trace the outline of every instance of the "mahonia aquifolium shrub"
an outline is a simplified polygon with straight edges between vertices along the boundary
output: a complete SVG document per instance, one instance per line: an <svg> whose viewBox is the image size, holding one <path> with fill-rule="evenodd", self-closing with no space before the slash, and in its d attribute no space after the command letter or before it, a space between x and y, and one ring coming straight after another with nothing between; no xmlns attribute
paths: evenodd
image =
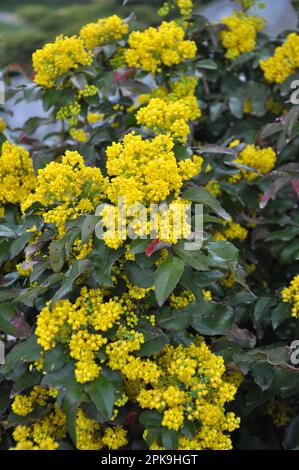
<svg viewBox="0 0 299 470"><path fill-rule="evenodd" d="M116 15L85 25L74 37L60 36L33 54L34 87L13 91L17 97L41 98L49 117L29 119L22 130L12 129L0 117L0 264L0 331L6 352L5 364L0 367L0 444L2 449L34 450L165 449L201 450L298 448L298 376L289 345L298 338L299 286L298 260L299 248L297 201L299 190L299 170L297 162L299 109L288 101L291 83L298 69L298 35L294 32L271 40L264 34L265 21L247 13L250 7L260 2L240 0L241 10L213 25L197 14L195 0L168 0L158 12L163 17L159 26L136 29L133 17L124 19ZM185 247L199 235L196 219L187 217L189 208L195 216L195 203L203 205L203 243L191 252ZM151 212L152 205L167 203L171 213ZM57 126L41 139L37 129L55 122Z"/></svg>

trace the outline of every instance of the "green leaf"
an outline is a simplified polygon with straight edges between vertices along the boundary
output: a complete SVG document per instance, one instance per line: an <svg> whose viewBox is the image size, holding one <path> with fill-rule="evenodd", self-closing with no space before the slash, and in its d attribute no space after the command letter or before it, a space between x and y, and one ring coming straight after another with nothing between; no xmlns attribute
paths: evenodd
<svg viewBox="0 0 299 470"><path fill-rule="evenodd" d="M185 310L175 310L170 312L172 313L167 317L161 318L158 321L158 326L164 329L171 331L177 332L185 330L189 326L191 319L191 315Z"/></svg>
<svg viewBox="0 0 299 470"><path fill-rule="evenodd" d="M208 257L206 256L198 250L191 251L185 250L184 249L184 241L181 241L173 247L175 253L188 264L198 271L207 271L209 270L208 261Z"/></svg>
<svg viewBox="0 0 299 470"><path fill-rule="evenodd" d="M180 430L181 434L182 434L189 439L195 438L194 437L196 433L196 427L194 423L189 421L186 419L184 423L184 425Z"/></svg>
<svg viewBox="0 0 299 470"><path fill-rule="evenodd" d="M74 444L76 445L76 421L77 411L78 407L82 401L84 401L85 396L83 390L83 385L76 383L70 383L63 392L63 396L61 405L61 409L66 416L67 422L68 431Z"/></svg>
<svg viewBox="0 0 299 470"><path fill-rule="evenodd" d="M121 248L117 250L112 250L107 247L102 240L96 240L96 249L92 254L92 258L95 274L95 280L98 286L112 287L113 283L111 277L112 267L116 261L120 258L123 253L123 249Z"/></svg>
<svg viewBox="0 0 299 470"><path fill-rule="evenodd" d="M19 332L17 327L13 325L13 321L14 319L17 315L17 311L9 304L0 304L0 331L1 331L7 334L17 337L19 336Z"/></svg>
<svg viewBox="0 0 299 470"><path fill-rule="evenodd" d="M42 376L41 372L35 371L37 370L31 370L33 371L28 371L23 374L22 375L14 384L12 390L15 393L20 393L30 387L32 387L39 384L41 380Z"/></svg>
<svg viewBox="0 0 299 470"><path fill-rule="evenodd" d="M271 365L264 361L258 361L257 363L252 366L251 373L253 378L256 383L263 391L267 390L270 386L274 378L274 375L273 368Z"/></svg>
<svg viewBox="0 0 299 470"><path fill-rule="evenodd" d="M292 262L294 260L298 259L299 251L299 240L298 238L286 245L280 254L280 261L284 264L288 264Z"/></svg>
<svg viewBox="0 0 299 470"><path fill-rule="evenodd" d="M195 273L190 270L186 270L183 275L181 281L181 282L184 286L188 288L189 287L185 284L187 283L188 284L189 277L197 287L203 288L207 287L216 282L224 276L224 274L220 271L213 269L210 270L206 272L197 272ZM188 279L186 275L186 274L188 274Z"/></svg>
<svg viewBox="0 0 299 470"><path fill-rule="evenodd" d="M233 116L234 116L239 119L241 119L243 116L243 103L241 99L233 96L229 98L229 108Z"/></svg>
<svg viewBox="0 0 299 470"><path fill-rule="evenodd" d="M142 344L140 349L137 353L137 355L142 357L145 356L151 356L158 353L162 350L165 345L169 343L169 339L167 335L166 335L160 330L156 328L148 329L139 328L139 331L143 334L144 338L144 343Z"/></svg>
<svg viewBox="0 0 299 470"><path fill-rule="evenodd" d="M178 448L178 437L177 432L171 429L167 429L163 428L161 433L162 441L163 446L168 450L177 450Z"/></svg>
<svg viewBox="0 0 299 470"><path fill-rule="evenodd" d="M136 239L131 242L130 248L130 252L134 254L146 253L146 249L150 242L150 240L146 239Z"/></svg>
<svg viewBox="0 0 299 470"><path fill-rule="evenodd" d="M98 216L92 215L90 215L86 217L84 222L82 226L81 243L83 244L88 242L90 238L93 234L96 226L99 221L100 220Z"/></svg>
<svg viewBox="0 0 299 470"><path fill-rule="evenodd" d="M152 287L154 284L155 278L155 274L153 270L153 269L143 267L139 266L137 262L136 261L134 262L127 262L126 265L126 269L129 281L133 283L135 285L146 289Z"/></svg>
<svg viewBox="0 0 299 470"><path fill-rule="evenodd" d="M289 304L284 303L280 303L277 307L272 310L271 319L272 325L275 331L287 318L291 318L291 309Z"/></svg>
<svg viewBox="0 0 299 470"><path fill-rule="evenodd" d="M256 303L254 311L254 318L258 321L268 312L273 301L271 298L267 297L260 297Z"/></svg>
<svg viewBox="0 0 299 470"><path fill-rule="evenodd" d="M17 235L15 231L4 225L0 225L0 237L5 238L9 238L7 239L13 238L11 239L17 238Z"/></svg>
<svg viewBox="0 0 299 470"><path fill-rule="evenodd" d="M208 207L212 210L219 216L226 220L230 221L231 219L230 215L223 209L217 199L207 190L201 187L193 187L188 189L183 193L182 198L186 199L198 204L202 204Z"/></svg>
<svg viewBox="0 0 299 470"><path fill-rule="evenodd" d="M69 356L66 350L65 349L64 345L60 344L57 344L54 349L52 349L46 352L44 356L44 360L43 369L45 372L50 373L55 371L59 369L69 360Z"/></svg>
<svg viewBox="0 0 299 470"><path fill-rule="evenodd" d="M288 425L285 430L283 440L283 445L284 449L289 450L299 450L299 416L296 416Z"/></svg>
<svg viewBox="0 0 299 470"><path fill-rule="evenodd" d="M105 377L100 376L100 377L96 379L85 387L88 394L98 410L102 415L108 419L112 417L113 412L114 398L114 389L110 381Z"/></svg>
<svg viewBox="0 0 299 470"><path fill-rule="evenodd" d="M218 65L217 64L214 60L210 59L205 59L197 62L197 66L200 68L211 70L216 70L218 69Z"/></svg>
<svg viewBox="0 0 299 470"><path fill-rule="evenodd" d="M62 237L62 239L52 241L49 246L49 256L51 268L52 268L54 272L59 273L61 270L64 264L65 260L65 241Z"/></svg>
<svg viewBox="0 0 299 470"><path fill-rule="evenodd" d="M64 297L72 291L75 280L88 270L91 266L90 260L84 259L86 260L82 260L74 261L71 268L70 272L65 276L65 280L59 290L55 294L52 299L51 305L53 305L59 300Z"/></svg>
<svg viewBox="0 0 299 470"><path fill-rule="evenodd" d="M169 255L161 264L157 270L155 276L155 293L157 301L159 306L162 306L168 297L174 289L178 283L181 277L184 270L185 265L184 261L177 257Z"/></svg>
<svg viewBox="0 0 299 470"><path fill-rule="evenodd" d="M69 362L59 369L54 371L55 372L48 373L43 377L42 384L43 385L59 388L63 388L71 386L76 384L75 377L75 368L74 363L69 360Z"/></svg>
<svg viewBox="0 0 299 470"><path fill-rule="evenodd" d="M145 427L160 427L163 418L161 414L158 411L154 410L147 410L140 413L139 418L139 422Z"/></svg>
<svg viewBox="0 0 299 470"><path fill-rule="evenodd" d="M239 256L239 252L237 248L231 243L227 241L221 240L216 242L212 241L207 242L206 247L208 251L209 255L209 260L210 266L217 267L225 267L232 268L232 263L236 264Z"/></svg>
<svg viewBox="0 0 299 470"><path fill-rule="evenodd" d="M9 353L6 357L5 361L5 365L0 367L0 373L4 375L11 371L17 361L26 362L32 362L36 360L40 359L42 350L41 346L37 343L37 339L35 335L33 335L27 340L16 344Z"/></svg>
<svg viewBox="0 0 299 470"><path fill-rule="evenodd" d="M34 233L30 232L26 232L21 235L11 244L10 251L11 256L14 257L18 256L24 249L28 242L34 235Z"/></svg>
<svg viewBox="0 0 299 470"><path fill-rule="evenodd" d="M203 301L199 304L195 304L191 305L188 309L192 315L192 327L198 332L204 335L210 336L221 335L227 332L232 327L234 320L234 313L232 308L228 306L211 302L207 302Z"/></svg>
<svg viewBox="0 0 299 470"><path fill-rule="evenodd" d="M5 412L8 406L10 401L9 399L11 391L11 384L7 383L3 383L5 384L1 384L0 403L0 416Z"/></svg>

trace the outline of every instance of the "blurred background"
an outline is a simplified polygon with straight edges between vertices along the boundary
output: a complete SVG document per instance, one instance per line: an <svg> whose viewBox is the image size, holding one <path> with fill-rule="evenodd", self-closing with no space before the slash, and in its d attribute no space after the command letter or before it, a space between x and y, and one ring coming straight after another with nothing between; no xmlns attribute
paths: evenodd
<svg viewBox="0 0 299 470"><path fill-rule="evenodd" d="M84 24L94 21L100 17L115 14L124 17L128 16L132 10L147 24L155 24L158 20L156 13L163 1L157 0L129 1L123 6L123 0L0 0L0 67L16 62L24 64L30 62L32 52L45 43L54 39L56 35L63 33L68 35L77 33Z"/></svg>
<svg viewBox="0 0 299 470"><path fill-rule="evenodd" d="M99 17L117 14L125 18L133 11L136 13L138 20L147 25L159 23L159 18L156 14L159 7L163 4L164 0L40 0L0 0L0 68L12 63L30 64L32 52L47 42L52 40L59 34L63 33L68 35L77 33L82 26L88 22L96 21ZM299 0L264 0L269 7L271 18L277 17L276 23L283 21L282 17L288 10L289 20L289 29L295 26L291 24L292 16L296 24L294 12L289 6L293 5L296 9L299 5ZM199 8L204 7L209 8L204 13L211 19L216 19L220 15L229 14L228 9L237 5L231 0L194 0L194 4Z"/></svg>

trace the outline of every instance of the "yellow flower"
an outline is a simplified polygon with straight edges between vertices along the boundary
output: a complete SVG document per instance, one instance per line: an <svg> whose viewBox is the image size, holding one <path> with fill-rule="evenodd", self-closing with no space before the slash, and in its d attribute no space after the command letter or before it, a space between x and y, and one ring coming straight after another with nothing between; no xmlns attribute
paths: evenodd
<svg viewBox="0 0 299 470"><path fill-rule="evenodd" d="M88 49L93 49L96 47L106 44L115 40L119 40L128 33L128 24L124 22L124 20L116 15L113 15L107 18L101 18L95 23L90 23L86 25L82 28L80 32L80 36L83 40L85 44Z"/></svg>
<svg viewBox="0 0 299 470"><path fill-rule="evenodd" d="M89 113L87 116L87 120L89 124L93 124L102 120L103 120L104 116L104 114L100 113Z"/></svg>
<svg viewBox="0 0 299 470"><path fill-rule="evenodd" d="M299 314L299 274L292 279L292 280L289 287L284 288L282 291L282 299L284 303L288 303L292 304L292 316L296 318L298 318Z"/></svg>
<svg viewBox="0 0 299 470"><path fill-rule="evenodd" d="M179 432L179 449L228 449L232 449L231 441L227 433L239 427L240 420L231 412L226 413L224 405L233 399L237 389L234 384L226 380L225 368L223 358L213 354L201 338L197 338L189 347L181 345L177 347L167 345L156 358L160 369L160 377L149 387L141 386L136 398L142 409L156 409L163 415L162 425L178 432L183 427L185 420L193 421L196 427L195 437L191 439L184 438ZM147 440L147 430L143 437ZM195 423L200 421L200 427Z"/></svg>
<svg viewBox="0 0 299 470"><path fill-rule="evenodd" d="M231 221L233 222L228 222L225 224L227 228L224 229L214 234L214 239L217 240L233 240L238 239L244 241L247 237L248 233L247 229L246 229L239 224L235 222Z"/></svg>
<svg viewBox="0 0 299 470"><path fill-rule="evenodd" d="M143 32L137 31L132 32L129 37L129 49L126 51L125 56L127 63L130 67L135 67L154 74L164 66L168 67L179 64L189 59L193 59L196 54L196 45L193 41L185 40L185 31L173 21L169 22L164 22L157 28L150 27Z"/></svg>
<svg viewBox="0 0 299 470"><path fill-rule="evenodd" d="M265 414L269 416L271 419L274 425L278 426L276 427L281 427L286 426L291 419L292 415L292 408L285 403L281 400L275 399L277 400L271 400L267 405Z"/></svg>
<svg viewBox="0 0 299 470"><path fill-rule="evenodd" d="M34 80L39 85L46 88L54 88L57 78L66 73L78 69L79 66L90 66L93 60L93 55L91 51L86 51L84 41L80 38L76 36L69 37L61 35L56 38L55 42L46 44L43 48L36 51L33 55L33 66L36 74Z"/></svg>
<svg viewBox="0 0 299 470"><path fill-rule="evenodd" d="M265 60L260 61L260 66L264 73L265 79L269 82L274 82L280 84L284 82L287 78L289 76L296 72L296 70L299 66L299 35L295 33L292 33L288 35L286 40L283 45L277 48L276 49L273 56Z"/></svg>
<svg viewBox="0 0 299 470"><path fill-rule="evenodd" d="M3 132L6 128L6 124L2 118L0 116L0 133L4 133Z"/></svg>
<svg viewBox="0 0 299 470"><path fill-rule="evenodd" d="M193 1L191 0L177 0L177 4L181 14L184 16L190 16L192 12L193 6Z"/></svg>
<svg viewBox="0 0 299 470"><path fill-rule="evenodd" d="M76 140L83 143L87 142L89 139L89 137L86 132L82 129L71 128L69 132L70 132L71 137Z"/></svg>
<svg viewBox="0 0 299 470"><path fill-rule="evenodd" d="M247 145L239 154L237 158L234 161L239 164L250 167L256 170L257 173L249 170L241 169L239 173L229 178L229 180L232 184L238 181L243 178L249 181L253 181L258 177L258 173L262 174L268 173L274 169L276 163L277 157L275 151L270 147L264 148L262 149L254 145ZM236 145L238 145L240 141L236 141ZM234 143L229 146L232 148Z"/></svg>
<svg viewBox="0 0 299 470"><path fill-rule="evenodd" d="M220 38L223 45L227 50L225 55L228 59L232 60L236 59L239 55L253 51L256 44L256 36L258 31L262 31L265 25L265 21L261 18L237 13L235 13L231 16L222 18L221 23L227 26L229 30L224 30L220 32Z"/></svg>
<svg viewBox="0 0 299 470"><path fill-rule="evenodd" d="M243 112L246 114L251 114L253 111L253 105L251 100L247 99L248 100L245 100L243 108Z"/></svg>
<svg viewBox="0 0 299 470"><path fill-rule="evenodd" d="M13 432L13 437L17 444L12 450L56 450L59 446L57 441L65 438L67 434L66 418L56 404L47 415L41 418L33 424L27 425L20 425L15 428Z"/></svg>
<svg viewBox="0 0 299 470"><path fill-rule="evenodd" d="M44 207L42 215L46 223L52 223L56 224L60 236L64 234L66 222L77 218L80 214L84 214L94 212L98 204L105 196L107 188L107 179L103 178L102 174L99 168L93 168L85 166L83 157L77 152L72 152L68 151L62 158L61 163L53 161L43 169L39 170L37 180L37 185L34 193L29 196L22 204L23 212L36 202L41 203Z"/></svg>
<svg viewBox="0 0 299 470"><path fill-rule="evenodd" d="M152 129L156 135L163 133L169 134L175 139L185 144L190 131L188 122L197 118L201 115L199 108L197 109L197 113L194 113L192 107L189 107L186 99L182 99L174 101L167 101L160 98L154 98L149 101L148 105L140 109L137 113L137 123L140 125L144 125Z"/></svg>
<svg viewBox="0 0 299 470"><path fill-rule="evenodd" d="M14 204L20 203L29 196L30 192L35 188L36 182L33 165L29 152L21 147L17 146L6 141L2 146L2 150L0 158L0 203L3 204L9 203Z"/></svg>
<svg viewBox="0 0 299 470"><path fill-rule="evenodd" d="M113 428L107 428L105 429L102 441L104 445L108 447L108 449L115 450L116 450L126 445L128 441L127 440L126 435L127 437L127 431L121 426L116 426Z"/></svg>
<svg viewBox="0 0 299 470"><path fill-rule="evenodd" d="M206 189L210 192L215 196L217 196L221 195L222 192L221 187L217 180L211 180L205 185L205 189Z"/></svg>

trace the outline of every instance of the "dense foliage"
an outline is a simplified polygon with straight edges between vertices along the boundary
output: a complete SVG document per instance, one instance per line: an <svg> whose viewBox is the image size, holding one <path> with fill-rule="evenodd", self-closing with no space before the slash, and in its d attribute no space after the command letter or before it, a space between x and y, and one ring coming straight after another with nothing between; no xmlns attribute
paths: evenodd
<svg viewBox="0 0 299 470"><path fill-rule="evenodd" d="M296 161L299 138L299 107L289 101L298 64L299 35L291 32L274 40L263 34L264 21L246 12L255 1L240 1L242 10L214 25L192 11L192 0L170 0L158 12L165 17L157 27L132 31L131 16L125 20L115 15L86 24L75 36L62 36L33 53L34 83L10 90L7 96L23 100L41 100L48 117L28 119L23 129L11 129L1 120L0 207L0 328L6 351L5 364L0 367L0 428L2 449L248 449L293 449L299 446L298 390L299 376L290 346L298 337L299 292L298 259L299 252L298 217L299 168ZM167 216L171 231L165 230L165 214L159 212L153 217L154 229L148 220L152 205L164 203L180 212L179 224L173 212ZM203 238L201 247L190 252L186 243L197 239L196 204L203 204ZM186 222L186 212L191 202L194 216ZM168 20L167 15L177 14L177 20Z"/></svg>

